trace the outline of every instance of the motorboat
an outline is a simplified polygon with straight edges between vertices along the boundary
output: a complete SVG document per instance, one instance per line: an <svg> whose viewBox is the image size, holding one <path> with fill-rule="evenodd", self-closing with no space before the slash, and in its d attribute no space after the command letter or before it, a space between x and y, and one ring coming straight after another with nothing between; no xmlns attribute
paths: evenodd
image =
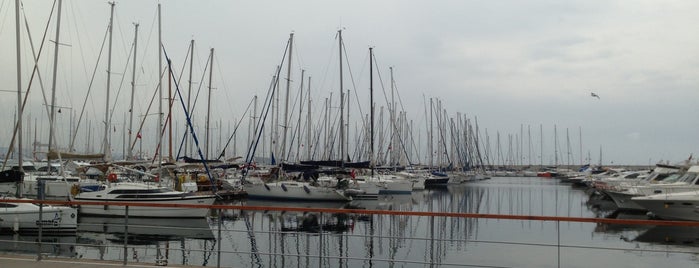
<svg viewBox="0 0 699 268"><path fill-rule="evenodd" d="M79 193L74 197L74 201L109 202L113 203L132 202L155 204L190 205L212 205L216 199L216 195L205 195L189 192L176 191L163 187L157 185L137 182L119 182L106 184L101 189L97 191ZM134 206L129 206L128 211L128 217L150 217L159 218L163 217L172 218L192 218L207 217L209 210L208 208L166 207ZM121 205L80 205L80 213L90 215L115 216L126 216L126 207Z"/></svg>
<svg viewBox="0 0 699 268"><path fill-rule="evenodd" d="M13 202L12 199L5 197L0 197L0 230L7 232L29 233L38 232L39 228L45 233L54 233L75 232L77 228L77 209L69 207L54 206L46 205L41 206L35 203ZM26 200L30 201L32 199L13 199L15 200Z"/></svg>
<svg viewBox="0 0 699 268"><path fill-rule="evenodd" d="M695 191L672 193L665 193L647 196L632 197L634 198L630 199L646 209L655 216L662 219L673 220L680 220L699 221L699 190Z"/></svg>
<svg viewBox="0 0 699 268"><path fill-rule="evenodd" d="M644 196L666 193L670 193L685 192L695 190L699 190L699 166L693 166L686 172L681 174L676 170L672 173L658 173L654 172L644 181L634 186L622 187L618 187L622 190L607 189L602 192L611 197L619 209L634 210L646 210L643 207L635 203L632 199L633 197Z"/></svg>

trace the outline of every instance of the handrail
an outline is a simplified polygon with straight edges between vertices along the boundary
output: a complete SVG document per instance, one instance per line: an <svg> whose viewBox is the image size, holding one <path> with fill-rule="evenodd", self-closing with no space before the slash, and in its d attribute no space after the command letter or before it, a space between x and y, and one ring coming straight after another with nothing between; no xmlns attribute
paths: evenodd
<svg viewBox="0 0 699 268"><path fill-rule="evenodd" d="M699 227L699 222L689 221L649 220L627 219L594 218L576 217L550 216L516 215L445 212L400 211L356 209L307 208L295 207L259 206L233 205L209 205L187 204L172 204L137 202L116 202L94 201L71 201L49 200L15 199L2 199L1 202L27 203L74 206L77 205L100 205L119 206L152 207L187 208L208 209L222 209L227 210L231 209L265 211L283 211L333 213L343 213L373 215L373 214L384 215L418 216L439 217L493 219L517 220L540 221L572 222L593 223L642 225L673 226L678 226Z"/></svg>

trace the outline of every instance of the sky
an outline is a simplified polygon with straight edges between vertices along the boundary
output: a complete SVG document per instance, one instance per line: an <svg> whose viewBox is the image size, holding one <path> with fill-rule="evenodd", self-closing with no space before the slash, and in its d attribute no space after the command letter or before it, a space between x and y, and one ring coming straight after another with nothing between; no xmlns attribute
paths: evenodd
<svg viewBox="0 0 699 268"><path fill-rule="evenodd" d="M374 96L377 107L386 106L390 97L389 67L393 67L395 84L407 118L414 123L413 137L421 145L426 144L429 99L441 102L449 117L464 116L478 122L481 135L488 138L494 151L498 132L504 155L510 149L509 135L515 147L521 141L523 162L553 164L557 150L562 164L570 156L573 162L599 162L601 150L603 164L651 164L659 161L680 162L699 151L698 107L692 103L699 97L699 33L694 28L699 22L697 1L434 1L153 1L117 0L114 11L110 104L112 108L112 154L121 154L131 88L131 66L134 23L139 23L135 104L135 123L145 116L142 149L154 153L157 105L146 111L157 85L158 61L157 3L161 3L163 48L171 58L176 75L183 75L179 86L186 92L190 64L185 64L191 39L195 40L193 72L194 89L202 87L192 119L199 135L203 137L209 73L204 71L210 49L214 48L210 129L214 147L232 131L254 95L258 95L260 108L276 68L282 60L290 33L294 33L290 84L293 108L301 83L301 69L310 77L315 122L322 118L324 101L332 95L332 106L339 104L338 30L342 30L344 45L344 89L350 91L350 131L359 127L359 115L368 113L369 93L369 47L373 47L376 59ZM86 107L76 140L80 151L98 151L104 125L107 63L105 42L101 60L97 62L109 23L110 7L106 1L63 0L56 84L56 105L64 107L56 120L57 144L66 148L79 113ZM25 19L37 52L48 22L47 40L37 65L46 94L50 98L54 57L55 17L48 21L53 1L23 1L21 39L22 86L25 91L34 65ZM2 114L1 148L9 146L17 103L14 1L0 1L0 69ZM44 144L48 139L48 117L36 77L24 116L33 121L25 139L34 139L33 129L38 130L37 139ZM243 121L235 154L244 155L242 143L247 142L248 120ZM175 107L176 136L182 136L185 123L182 109ZM282 67L281 91L286 90L286 66Z"/></svg>

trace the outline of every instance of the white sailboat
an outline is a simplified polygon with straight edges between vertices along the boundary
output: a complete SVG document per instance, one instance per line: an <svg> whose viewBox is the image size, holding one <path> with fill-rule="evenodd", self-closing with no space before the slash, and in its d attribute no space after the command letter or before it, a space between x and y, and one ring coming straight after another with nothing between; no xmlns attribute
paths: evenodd
<svg viewBox="0 0 699 268"><path fill-rule="evenodd" d="M0 200L0 231L25 232L38 232L39 228L45 233L75 232L77 227L77 209L68 207L62 207L45 205L40 208L38 204L13 202L3 196ZM29 199L20 199L23 200L31 200Z"/></svg>
<svg viewBox="0 0 699 268"><path fill-rule="evenodd" d="M200 195L171 190L159 186L142 183L126 182L120 183L112 183L105 185L104 189L98 191L88 192L81 192L74 197L75 201L112 202L116 203L127 202L132 202L156 204L193 205L212 205L217 197L213 195ZM167 207L132 206L128 208L128 217L150 217L159 218L163 217L172 218L192 218L207 217L209 209L205 208ZM80 205L80 214L111 216L126 216L126 211L125 206L118 205Z"/></svg>
<svg viewBox="0 0 699 268"><path fill-rule="evenodd" d="M353 199L345 195L344 191L336 188L313 185L312 183L289 180L285 181L262 183L244 184L244 190L248 193L248 198L253 199L287 200L320 201L349 201Z"/></svg>

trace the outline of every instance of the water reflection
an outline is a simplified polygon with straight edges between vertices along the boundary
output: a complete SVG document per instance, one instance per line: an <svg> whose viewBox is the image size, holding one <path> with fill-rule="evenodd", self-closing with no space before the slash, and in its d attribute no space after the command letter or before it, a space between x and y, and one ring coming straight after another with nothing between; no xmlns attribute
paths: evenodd
<svg viewBox="0 0 699 268"><path fill-rule="evenodd" d="M40 247L37 243L39 237L35 234L28 235L24 234L4 234L0 236L0 252L7 253L27 254L34 255L40 252L46 256L53 257L75 257L76 255L75 245L77 241L76 234L60 236L48 236L44 235L41 239L42 243Z"/></svg>
<svg viewBox="0 0 699 268"><path fill-rule="evenodd" d="M166 259L173 263L215 266L219 256L223 267L374 267L457 266L461 265L511 267L556 267L559 260L564 260L563 267L611 266L647 267L666 266L691 267L698 265L691 254L673 254L672 258L656 254L634 251L638 249L656 249L667 244L650 236L681 245L696 245L697 229L666 230L649 226L607 225L590 223L431 217L411 217L399 215L373 215L284 211L259 211L232 209L217 211L210 220L188 222L179 220L147 221L139 223L144 229L129 226L129 237L123 237L123 219L107 218L82 218L78 236L85 244L76 250L87 258L121 260L125 241L130 261L159 260ZM377 200L357 200L347 203L251 201L231 201L223 204L288 207L448 212L518 215L631 218L645 216L612 212L605 209L604 200L592 198L585 192L552 179L532 178L494 178L490 180L416 191L409 195L381 195ZM171 226L173 230L148 230L154 226ZM176 232L174 227L190 226ZM570 247L558 248L559 243ZM219 246L223 253L217 255ZM621 250L608 250L600 248L612 248ZM137 219L129 219L133 225Z"/></svg>
<svg viewBox="0 0 699 268"><path fill-rule="evenodd" d="M165 265L169 263L188 264L196 264L200 265L208 263L214 249L215 239L208 220L204 218L181 219L133 218L128 218L128 229L125 229L126 219L114 217L80 217L78 228L78 242L82 249L79 258L90 258L104 260L122 260L126 249L129 262L144 262L155 263L159 265Z"/></svg>

